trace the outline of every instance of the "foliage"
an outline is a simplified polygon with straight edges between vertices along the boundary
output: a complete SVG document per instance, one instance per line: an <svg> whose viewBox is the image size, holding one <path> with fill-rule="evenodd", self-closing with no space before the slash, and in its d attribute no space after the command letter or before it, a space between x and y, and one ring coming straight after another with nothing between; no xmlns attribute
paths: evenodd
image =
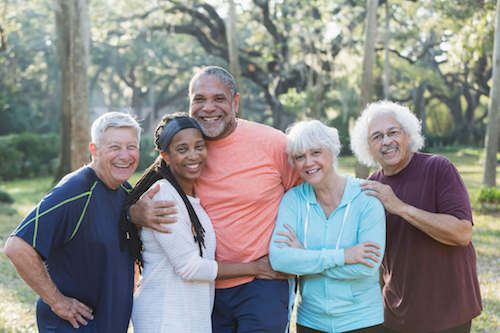
<svg viewBox="0 0 500 333"><path fill-rule="evenodd" d="M39 134L26 132L21 134L16 134L0 137L0 171L0 179L29 178L44 175L49 175L54 172L57 162L57 158L59 150L59 140L57 135L52 133L46 134Z"/></svg>
<svg viewBox="0 0 500 333"><path fill-rule="evenodd" d="M477 194L473 197L472 201L473 207L480 211L485 212L500 212L500 189L491 187L482 187Z"/></svg>
<svg viewBox="0 0 500 333"><path fill-rule="evenodd" d="M494 188L483 187L480 191L479 193L479 197L478 198L479 202L485 203L500 204L500 189Z"/></svg>
<svg viewBox="0 0 500 333"><path fill-rule="evenodd" d="M14 202L14 200L11 195L7 192L6 192L1 189L0 190L0 203L6 203L10 204Z"/></svg>
<svg viewBox="0 0 500 333"><path fill-rule="evenodd" d="M141 135L140 148L140 160L136 171L142 171L149 167L154 161L159 154L155 151L153 136L145 134L147 135Z"/></svg>
<svg viewBox="0 0 500 333"><path fill-rule="evenodd" d="M7 40L5 50L0 53L0 135L30 131L41 133L56 130L58 126L59 97L56 91L57 79L57 70L54 37L52 33L54 24L51 10L45 1L34 1L10 0L3 2L1 8L4 15L0 20L0 28L3 28Z"/></svg>
<svg viewBox="0 0 500 333"><path fill-rule="evenodd" d="M253 0L236 3L239 59L243 75L241 89L245 117L283 129L301 117L315 118L344 127L359 113L359 104L363 31L366 1L335 0L298 1ZM90 1L92 37L89 70L92 116L96 115L95 108L113 109L132 108L149 133L163 114L187 109L187 85L190 77L199 66L214 64L227 67L227 43L225 33L226 4L220 0L201 1L195 0L146 2L136 0ZM390 81L391 99L409 105L423 122L425 135L432 135L432 142L472 143L481 146L485 134L489 88L492 69L491 64L495 0L453 0L392 0L388 2L390 9ZM8 0L0 3L0 28L6 38L0 47L0 135L30 131L39 133L56 132L59 126L60 102L60 82L56 62L53 9L49 0ZM375 99L382 99L383 47L384 24L378 24ZM378 21L383 22L385 8L378 8Z"/></svg>

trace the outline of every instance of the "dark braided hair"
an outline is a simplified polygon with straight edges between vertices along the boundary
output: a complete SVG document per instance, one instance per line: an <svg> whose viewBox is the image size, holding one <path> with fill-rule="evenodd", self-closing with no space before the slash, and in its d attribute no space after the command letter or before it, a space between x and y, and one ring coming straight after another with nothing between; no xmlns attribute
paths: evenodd
<svg viewBox="0 0 500 333"><path fill-rule="evenodd" d="M128 196L124 207L124 211L120 225L121 236L128 241L129 249L132 255L139 264L141 270L143 267L142 248L143 250L142 242L139 236L138 227L134 224L129 222L126 215L129 207L138 201L143 194L157 181L161 179L166 179L176 190L182 199L188 211L192 226L192 232L194 237L194 241L198 243L200 256L202 256L205 245L204 240L205 231L198 218L187 196L172 173L168 165L160 155L152 165L147 168ZM176 113L165 115L161 120L154 133L155 148L161 152L160 143L160 137L165 126L171 121L179 117L179 119L188 117L187 113ZM168 146L163 149L168 150Z"/></svg>

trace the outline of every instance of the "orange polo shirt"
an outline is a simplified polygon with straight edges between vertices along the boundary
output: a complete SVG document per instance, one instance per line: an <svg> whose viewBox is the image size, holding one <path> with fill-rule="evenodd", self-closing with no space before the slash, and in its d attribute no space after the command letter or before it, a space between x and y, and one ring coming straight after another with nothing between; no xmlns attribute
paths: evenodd
<svg viewBox="0 0 500 333"><path fill-rule="evenodd" d="M299 183L298 175L292 171L285 152L286 138L282 132L265 125L239 119L237 127L228 137L214 141L207 141L208 153L207 162L196 185L196 193L213 224L217 238L216 260L226 262L251 262L268 253L269 243L274 226L281 198L285 191ZM216 288L228 288L251 281L253 276L216 281Z"/></svg>

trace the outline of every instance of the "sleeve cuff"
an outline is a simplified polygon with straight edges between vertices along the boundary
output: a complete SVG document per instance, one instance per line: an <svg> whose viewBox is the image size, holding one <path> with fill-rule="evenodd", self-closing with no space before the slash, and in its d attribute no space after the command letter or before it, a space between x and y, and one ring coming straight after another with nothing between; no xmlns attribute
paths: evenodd
<svg viewBox="0 0 500 333"><path fill-rule="evenodd" d="M338 266L344 266L345 262L344 249L335 250L327 249L323 249L322 252L322 256L325 258L326 262L327 269L330 268Z"/></svg>

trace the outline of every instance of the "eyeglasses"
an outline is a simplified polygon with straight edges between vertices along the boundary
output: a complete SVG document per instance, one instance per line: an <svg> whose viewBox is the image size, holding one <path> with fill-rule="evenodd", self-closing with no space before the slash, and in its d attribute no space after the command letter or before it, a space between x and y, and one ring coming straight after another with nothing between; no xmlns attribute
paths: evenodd
<svg viewBox="0 0 500 333"><path fill-rule="evenodd" d="M376 132L372 134L369 140L372 144L376 144L382 142L385 136L386 136L391 139L395 139L400 137L402 133L402 129L397 127L393 127L388 130L385 134L380 132Z"/></svg>

